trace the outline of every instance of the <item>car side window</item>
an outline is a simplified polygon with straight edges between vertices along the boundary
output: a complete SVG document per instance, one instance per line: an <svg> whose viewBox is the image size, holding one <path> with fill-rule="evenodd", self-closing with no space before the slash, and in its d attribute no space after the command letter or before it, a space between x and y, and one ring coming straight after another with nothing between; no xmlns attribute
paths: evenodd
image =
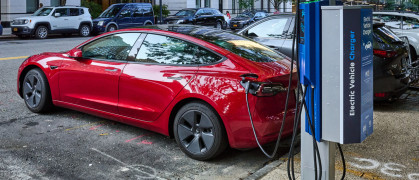
<svg viewBox="0 0 419 180"><path fill-rule="evenodd" d="M144 12L143 13L143 8L141 6L137 6L135 10L134 9L133 17L142 17Z"/></svg>
<svg viewBox="0 0 419 180"><path fill-rule="evenodd" d="M60 13L60 17L67 16L68 16L67 13L67 8L57 8L54 13L53 15L55 15L55 13Z"/></svg>
<svg viewBox="0 0 419 180"><path fill-rule="evenodd" d="M196 15L204 15L204 10L201 9L197 11Z"/></svg>
<svg viewBox="0 0 419 180"><path fill-rule="evenodd" d="M83 15L84 14L84 10L82 9L80 9L80 15Z"/></svg>
<svg viewBox="0 0 419 180"><path fill-rule="evenodd" d="M285 26L288 20L288 18L280 18L278 19L271 19L263 22L249 29L247 33L248 36L257 37L269 37L280 38L284 32Z"/></svg>
<svg viewBox="0 0 419 180"><path fill-rule="evenodd" d="M119 16L122 17L131 17L131 10L127 8L125 9L123 9L120 14Z"/></svg>
<svg viewBox="0 0 419 180"><path fill-rule="evenodd" d="M384 22L386 26L388 26L393 29L400 29L401 27L401 16L389 15L381 15L381 18Z"/></svg>
<svg viewBox="0 0 419 180"><path fill-rule="evenodd" d="M143 12L144 10L144 16L153 16L153 9L150 7L144 7Z"/></svg>
<svg viewBox="0 0 419 180"><path fill-rule="evenodd" d="M140 33L119 33L121 34L116 34L100 38L86 45L81 48L83 56L83 58L103 59L114 60L126 60L127 57L134 44L139 37Z"/></svg>
<svg viewBox="0 0 419 180"><path fill-rule="evenodd" d="M210 64L215 63L222 59L221 57L210 51L201 47L198 47L198 50L196 54L196 58L199 60L199 64Z"/></svg>
<svg viewBox="0 0 419 180"><path fill-rule="evenodd" d="M70 8L70 16L79 16L80 14L79 13L79 9L75 8Z"/></svg>
<svg viewBox="0 0 419 180"><path fill-rule="evenodd" d="M183 65L200 64L199 60L195 57L195 53L197 49L197 46L185 41L179 39L161 35L148 34L144 40L137 55L135 60L136 62L151 63L165 64L172 65Z"/></svg>
<svg viewBox="0 0 419 180"><path fill-rule="evenodd" d="M212 15L213 14L212 10L204 10L204 14L202 15Z"/></svg>

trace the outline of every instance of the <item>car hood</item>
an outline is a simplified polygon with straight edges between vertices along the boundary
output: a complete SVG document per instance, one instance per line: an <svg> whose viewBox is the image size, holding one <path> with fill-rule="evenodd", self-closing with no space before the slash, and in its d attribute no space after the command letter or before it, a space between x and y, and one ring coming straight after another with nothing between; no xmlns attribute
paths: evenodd
<svg viewBox="0 0 419 180"><path fill-rule="evenodd" d="M96 18L92 20L94 21L92 22L106 21L110 20L111 19L113 18Z"/></svg>
<svg viewBox="0 0 419 180"><path fill-rule="evenodd" d="M27 16L23 17L15 18L14 20L29 19L33 20L40 19L45 19L46 16Z"/></svg>

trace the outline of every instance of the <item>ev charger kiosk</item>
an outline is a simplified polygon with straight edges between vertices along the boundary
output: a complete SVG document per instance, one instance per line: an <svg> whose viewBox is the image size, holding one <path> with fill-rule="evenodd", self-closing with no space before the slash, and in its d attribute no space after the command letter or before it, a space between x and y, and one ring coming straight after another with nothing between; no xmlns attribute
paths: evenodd
<svg viewBox="0 0 419 180"><path fill-rule="evenodd" d="M327 6L329 2L321 1L301 3L299 11L300 15L300 38L298 36L300 72L300 81L304 86L308 87L305 99L310 117L315 130L314 135L318 145L322 164L322 179L335 179L335 143L345 144L354 143L360 143L373 132L373 51L372 46L373 40L372 8L368 6ZM302 179L313 179L316 175L314 166L313 139L306 115L303 110L301 125L301 174Z"/></svg>

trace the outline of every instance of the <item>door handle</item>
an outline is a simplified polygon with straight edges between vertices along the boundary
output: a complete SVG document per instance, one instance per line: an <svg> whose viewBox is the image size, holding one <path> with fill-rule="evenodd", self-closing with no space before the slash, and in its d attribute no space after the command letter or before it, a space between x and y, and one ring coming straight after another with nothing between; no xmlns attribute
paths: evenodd
<svg viewBox="0 0 419 180"><path fill-rule="evenodd" d="M118 70L116 69L105 69L105 71L112 72L116 72Z"/></svg>
<svg viewBox="0 0 419 180"><path fill-rule="evenodd" d="M184 78L182 77L166 77L167 79L178 80L182 80Z"/></svg>

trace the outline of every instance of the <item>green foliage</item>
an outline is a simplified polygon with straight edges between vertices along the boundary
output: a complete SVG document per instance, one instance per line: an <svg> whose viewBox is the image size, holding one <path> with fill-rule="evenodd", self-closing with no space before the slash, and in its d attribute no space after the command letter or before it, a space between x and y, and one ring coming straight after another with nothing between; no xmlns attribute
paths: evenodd
<svg viewBox="0 0 419 180"><path fill-rule="evenodd" d="M242 9L249 10L253 8L254 6L255 1L259 1L257 0L239 0L238 3L240 8Z"/></svg>
<svg viewBox="0 0 419 180"><path fill-rule="evenodd" d="M81 2L81 6L89 8L89 11L93 19L98 17L102 12L102 7L101 5L94 2L91 2L87 0L82 0Z"/></svg>
<svg viewBox="0 0 419 180"><path fill-rule="evenodd" d="M163 17L167 17L170 13L169 9L168 11L168 6L164 4L162 6L162 13ZM158 5L153 5L153 9L154 15L155 17L159 17L160 15L160 6Z"/></svg>

